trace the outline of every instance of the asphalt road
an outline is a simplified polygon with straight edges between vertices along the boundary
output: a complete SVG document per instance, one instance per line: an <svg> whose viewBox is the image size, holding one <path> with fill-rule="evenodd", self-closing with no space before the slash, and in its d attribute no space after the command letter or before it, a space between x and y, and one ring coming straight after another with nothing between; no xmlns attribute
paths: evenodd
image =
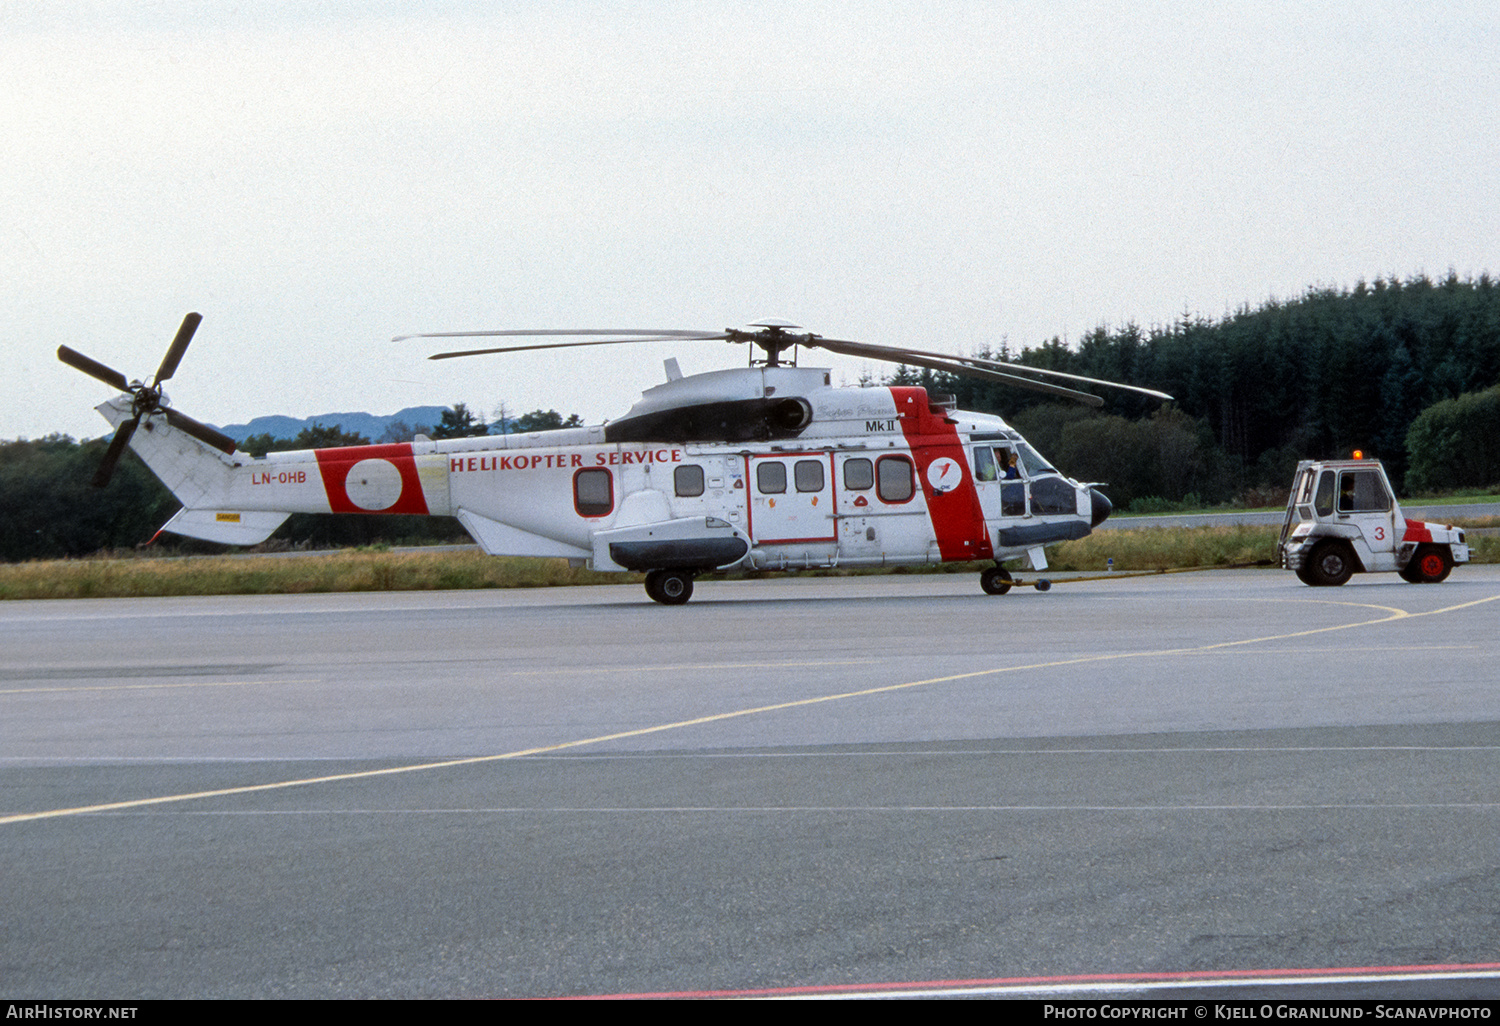
<svg viewBox="0 0 1500 1026"><path fill-rule="evenodd" d="M1438 587L1363 576L1341 589L1309 590L1281 571L1235 571L1068 582L989 599L969 575L706 583L687 607L656 607L635 586L500 592L8 603L0 606L0 993L15 998L546 996L906 985L1064 988L1073 980L1193 980L1220 996L1262 991L1279 972L1461 967L1431 987L1441 994L1500 994L1491 965L1500 946L1500 731L1496 679L1500 568L1462 567Z"/></svg>
<svg viewBox="0 0 1500 1026"><path fill-rule="evenodd" d="M1112 515L1095 530L1158 528L1180 528L1247 525L1279 526L1285 518L1285 510L1262 510L1225 513L1136 516L1125 514ZM1401 512L1408 518L1439 523L1450 523L1454 521L1500 516L1500 503L1468 503L1467 504L1401 505ZM1480 531L1488 532L1493 529L1484 528Z"/></svg>

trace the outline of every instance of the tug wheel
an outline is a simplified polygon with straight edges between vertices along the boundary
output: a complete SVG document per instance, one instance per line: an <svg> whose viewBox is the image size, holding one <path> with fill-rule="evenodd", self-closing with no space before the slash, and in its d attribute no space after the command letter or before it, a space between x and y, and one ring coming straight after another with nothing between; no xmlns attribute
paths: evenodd
<svg viewBox="0 0 1500 1026"><path fill-rule="evenodd" d="M1446 548L1429 545L1425 545L1419 548L1408 566L1408 570L1416 569L1409 579L1419 583L1439 583L1448 577L1453 567L1452 555Z"/></svg>
<svg viewBox="0 0 1500 1026"><path fill-rule="evenodd" d="M1314 548L1309 557L1307 568L1310 583L1319 586L1338 586L1347 582L1354 572L1355 567L1353 554L1347 545L1339 541L1325 541Z"/></svg>
<svg viewBox="0 0 1500 1026"><path fill-rule="evenodd" d="M984 569L979 577L982 590L989 595L1004 595L1012 588L1012 578L1009 572L1001 567L995 566Z"/></svg>

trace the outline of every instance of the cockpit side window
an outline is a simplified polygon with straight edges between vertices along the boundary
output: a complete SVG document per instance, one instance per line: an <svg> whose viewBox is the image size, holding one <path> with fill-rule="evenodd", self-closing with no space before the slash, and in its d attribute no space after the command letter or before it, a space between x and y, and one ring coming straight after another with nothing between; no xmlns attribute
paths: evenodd
<svg viewBox="0 0 1500 1026"><path fill-rule="evenodd" d="M999 477L1008 480L1015 480L1022 477L1021 469L1016 452L1008 446L996 446L993 451L999 470Z"/></svg>
<svg viewBox="0 0 1500 1026"><path fill-rule="evenodd" d="M1074 489L1053 472L1054 476L1047 476L1031 484L1031 512L1037 515L1060 514L1071 514L1077 512L1077 496Z"/></svg>
<svg viewBox="0 0 1500 1026"><path fill-rule="evenodd" d="M973 452L974 460L974 477L977 482L995 482L998 476L996 464L991 447L984 445L974 446Z"/></svg>

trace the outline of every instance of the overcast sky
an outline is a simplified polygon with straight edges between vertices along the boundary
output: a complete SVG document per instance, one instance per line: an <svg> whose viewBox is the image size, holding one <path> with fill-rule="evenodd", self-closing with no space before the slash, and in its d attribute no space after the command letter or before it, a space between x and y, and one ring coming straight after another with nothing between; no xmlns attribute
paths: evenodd
<svg viewBox="0 0 1500 1026"><path fill-rule="evenodd" d="M714 342L427 362L444 345L390 338L418 331L540 327L728 327L779 316L831 337L963 352L1007 342L1014 348L1132 320L1146 327L1384 275L1500 273L1500 7L1491 0L1421 3L1128 2L716 3L41 3L0 6L0 324L5 352L0 438L105 434L93 408L110 389L56 362L55 347L66 343L136 378L151 375L186 311L201 310L205 322L169 390L177 407L211 423L463 401L482 413L552 408L595 422L622 414L674 355L687 373L742 365L744 349ZM853 382L863 364L837 359L837 374Z"/></svg>

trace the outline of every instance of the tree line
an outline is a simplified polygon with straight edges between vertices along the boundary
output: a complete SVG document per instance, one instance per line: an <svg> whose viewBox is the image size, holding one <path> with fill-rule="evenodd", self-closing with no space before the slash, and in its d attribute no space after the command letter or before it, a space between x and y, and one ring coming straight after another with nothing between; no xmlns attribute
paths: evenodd
<svg viewBox="0 0 1500 1026"><path fill-rule="evenodd" d="M1240 309L1217 320L1192 316L1145 331L1133 323L1114 330L1100 326L1071 346L1057 338L1018 351L982 349L974 354L1154 388L1175 396L1171 405L1124 393L1109 393L1103 413L1067 405L1010 386L903 369L897 378L956 395L959 407L1003 414L1058 467L1073 477L1110 483L1107 492L1118 506L1142 501L1223 503L1237 500L1257 504L1286 491L1298 459L1347 457L1355 448L1384 461L1399 490L1500 485L1495 426L1482 412L1500 399L1469 399L1500 384L1500 283L1488 276L1464 279L1452 273L1444 278L1379 279L1344 289L1311 289L1299 298Z"/></svg>

